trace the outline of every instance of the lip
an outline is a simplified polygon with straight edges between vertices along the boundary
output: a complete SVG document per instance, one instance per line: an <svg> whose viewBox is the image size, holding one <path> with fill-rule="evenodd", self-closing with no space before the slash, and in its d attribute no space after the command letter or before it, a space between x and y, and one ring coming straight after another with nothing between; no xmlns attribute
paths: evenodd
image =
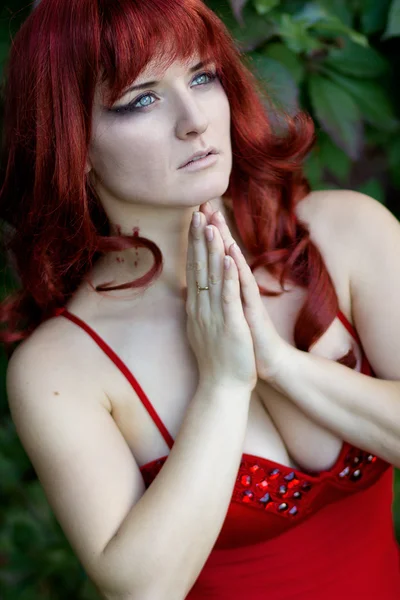
<svg viewBox="0 0 400 600"><path fill-rule="evenodd" d="M206 169L214 165L218 162L218 154L209 154L209 155L194 162L190 162L179 170L186 172L196 172L201 170Z"/></svg>
<svg viewBox="0 0 400 600"><path fill-rule="evenodd" d="M218 154L217 150L213 147L209 147L208 149L202 150L199 151L194 154L185 160L185 162L180 165L179 169L184 167L192 160L197 157L209 154Z"/></svg>

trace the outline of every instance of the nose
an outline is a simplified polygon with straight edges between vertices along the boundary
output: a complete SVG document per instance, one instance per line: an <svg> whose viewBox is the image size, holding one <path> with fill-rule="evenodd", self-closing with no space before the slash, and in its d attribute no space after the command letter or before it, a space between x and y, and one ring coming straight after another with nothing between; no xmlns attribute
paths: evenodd
<svg viewBox="0 0 400 600"><path fill-rule="evenodd" d="M187 95L176 100L177 104L176 115L176 136L184 140L189 134L202 134L207 128L209 123L209 119L204 109L199 102L189 95Z"/></svg>

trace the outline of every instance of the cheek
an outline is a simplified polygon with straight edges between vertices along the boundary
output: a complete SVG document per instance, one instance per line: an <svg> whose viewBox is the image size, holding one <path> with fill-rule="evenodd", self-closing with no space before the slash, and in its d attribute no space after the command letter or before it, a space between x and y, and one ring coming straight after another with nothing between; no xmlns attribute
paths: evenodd
<svg viewBox="0 0 400 600"><path fill-rule="evenodd" d="M160 155L158 151L161 142L150 135L148 129L142 134L136 125L134 133L132 130L134 126L127 123L97 130L91 145L90 158L94 169L104 180L115 181L121 178L125 180L142 175L149 175L149 172L161 167L157 160Z"/></svg>
<svg viewBox="0 0 400 600"><path fill-rule="evenodd" d="M221 138L225 139L229 136L230 138L231 128L231 118L230 105L227 97L224 91L221 91L221 95L216 103L212 112L213 116L213 121L218 132L218 134Z"/></svg>

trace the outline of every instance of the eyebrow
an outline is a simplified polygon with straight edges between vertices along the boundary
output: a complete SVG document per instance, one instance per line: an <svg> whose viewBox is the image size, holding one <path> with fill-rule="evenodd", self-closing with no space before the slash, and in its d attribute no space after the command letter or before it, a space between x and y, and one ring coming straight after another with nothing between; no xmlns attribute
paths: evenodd
<svg viewBox="0 0 400 600"><path fill-rule="evenodd" d="M124 96L125 94L135 90L144 89L151 86L155 86L159 84L161 82L159 81L149 81L135 86L133 86L128 89L124 92ZM206 60L201 62L200 62L194 66L189 69L189 72L192 73L208 64L214 60L210 58Z"/></svg>

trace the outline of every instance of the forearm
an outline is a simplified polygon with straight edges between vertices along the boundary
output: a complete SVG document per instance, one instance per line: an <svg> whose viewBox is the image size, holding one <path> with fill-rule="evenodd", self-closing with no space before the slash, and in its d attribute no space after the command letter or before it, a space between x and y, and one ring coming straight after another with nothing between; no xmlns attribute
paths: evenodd
<svg viewBox="0 0 400 600"><path fill-rule="evenodd" d="M227 512L240 462L246 428L251 391L233 388L217 389L200 386L193 398L169 456L162 469L149 488L133 508L104 552L104 561L108 573L114 572L121 588L126 590L125 598L139 599L147 593L160 600L177 600L185 597L197 578L207 559L218 536Z"/></svg>
<svg viewBox="0 0 400 600"><path fill-rule="evenodd" d="M400 382L376 379L355 371L336 362L288 346L285 359L282 363L281 368L268 383L291 400L306 414L315 421L355 446L377 455L388 462L400 468Z"/></svg>

